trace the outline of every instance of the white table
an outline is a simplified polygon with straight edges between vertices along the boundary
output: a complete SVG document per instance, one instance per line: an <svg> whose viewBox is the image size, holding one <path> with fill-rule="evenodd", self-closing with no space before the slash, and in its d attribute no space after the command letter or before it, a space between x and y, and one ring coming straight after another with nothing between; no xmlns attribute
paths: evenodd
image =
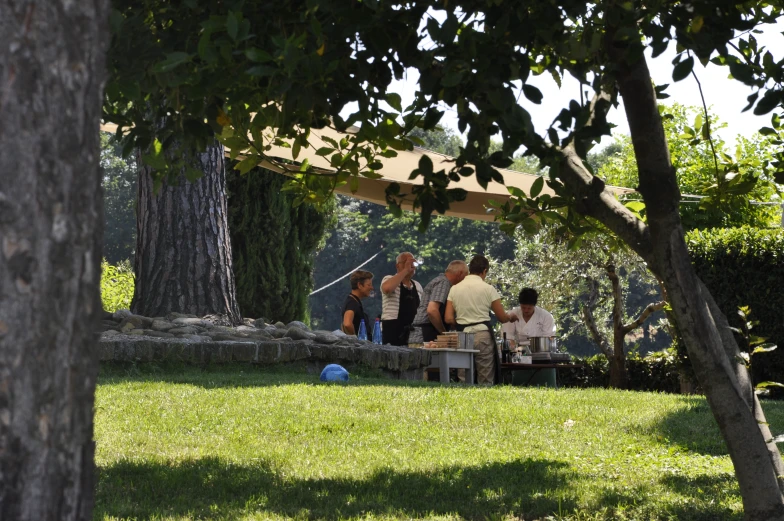
<svg viewBox="0 0 784 521"><path fill-rule="evenodd" d="M434 349L427 349L431 354L431 363L427 368L438 368L440 372L440 383L449 383L449 370L453 368L467 370L466 379L466 383L474 383L474 354L480 350L436 348Z"/></svg>

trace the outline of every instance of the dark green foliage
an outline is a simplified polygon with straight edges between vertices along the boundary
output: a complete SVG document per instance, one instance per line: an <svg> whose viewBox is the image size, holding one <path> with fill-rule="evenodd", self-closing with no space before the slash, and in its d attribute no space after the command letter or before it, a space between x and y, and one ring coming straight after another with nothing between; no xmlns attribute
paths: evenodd
<svg viewBox="0 0 784 521"><path fill-rule="evenodd" d="M732 325L736 327L740 325L740 318L737 311L740 306L747 306L751 308L753 319L759 322L754 328L753 335L764 337L780 347L776 351L755 355L753 359L753 371L756 382L771 380L784 383L784 229L763 230L748 227L689 232L686 238L695 269Z"/></svg>
<svg viewBox="0 0 784 521"><path fill-rule="evenodd" d="M104 206L104 237L103 254L106 260L112 265L117 264L124 260L133 260L136 243L136 227L135 204L137 176L137 171L134 159L122 160L119 147L109 134L101 132L101 165L103 172Z"/></svg>
<svg viewBox="0 0 784 521"><path fill-rule="evenodd" d="M308 317L308 295L313 285L312 277L314 254L322 239L329 216L308 205L293 207L292 196L281 192L281 188L287 179L283 176L258 167L244 176L227 168L227 185L229 193L229 224L238 300L242 316L254 318L262 317L275 321L303 320Z"/></svg>
<svg viewBox="0 0 784 521"><path fill-rule="evenodd" d="M637 354L631 354L627 359L627 365L629 389L637 391L654 391L672 393L680 393L680 378L681 366L675 349L668 349L664 351L655 352L642 357ZM584 366L576 369L560 370L558 374L558 381L560 386L585 388L592 387L609 387L609 364L607 358L602 355L596 355L577 361Z"/></svg>

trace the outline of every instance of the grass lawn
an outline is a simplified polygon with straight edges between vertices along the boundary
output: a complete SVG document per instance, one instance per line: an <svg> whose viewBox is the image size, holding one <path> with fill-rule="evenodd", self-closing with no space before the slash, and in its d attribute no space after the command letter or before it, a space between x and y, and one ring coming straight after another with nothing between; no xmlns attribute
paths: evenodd
<svg viewBox="0 0 784 521"><path fill-rule="evenodd" d="M557 390L510 387L481 388L421 382L399 382L355 374L348 385L320 384L317 377L297 368L259 368L235 365L202 369L182 366L104 367L97 390L95 430L98 472L95 519L235 520L286 519L542 519L697 520L742 519L741 504L730 461L704 398L601 390ZM784 428L784 403L772 402L765 407L775 435Z"/></svg>

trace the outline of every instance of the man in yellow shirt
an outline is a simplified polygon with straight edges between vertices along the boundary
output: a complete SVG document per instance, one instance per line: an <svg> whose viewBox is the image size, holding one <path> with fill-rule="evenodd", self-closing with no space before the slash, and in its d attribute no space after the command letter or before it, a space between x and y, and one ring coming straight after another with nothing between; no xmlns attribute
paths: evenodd
<svg viewBox="0 0 784 521"><path fill-rule="evenodd" d="M489 262L484 256L478 255L469 262L469 275L459 284L452 287L447 298L445 317L447 322L456 326L458 330L474 334L474 348L480 351L476 356L477 379L479 384L491 384L495 381L497 352L490 322L490 310L501 323L514 322L518 317L506 313L501 302L501 298L497 290L484 281L489 269Z"/></svg>

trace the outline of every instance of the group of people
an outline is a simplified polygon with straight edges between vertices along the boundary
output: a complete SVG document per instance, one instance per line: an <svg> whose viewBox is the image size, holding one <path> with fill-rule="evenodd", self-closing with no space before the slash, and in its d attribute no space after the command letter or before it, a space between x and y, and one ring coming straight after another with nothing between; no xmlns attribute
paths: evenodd
<svg viewBox="0 0 784 521"><path fill-rule="evenodd" d="M414 278L416 271L415 257L410 252L402 252L396 259L396 274L384 276L381 283L382 301L381 327L383 343L412 347L423 347L425 343L436 340L437 336L452 328L474 334L474 349L478 350L475 360L478 384L493 384L495 376L497 351L491 323L491 312L502 325L502 329L510 339L522 344L530 337L555 335L555 323L552 314L537 306L538 292L531 288L524 288L519 295L519 307L509 310L504 310L499 292L485 281L489 268L489 261L482 255L474 256L468 264L460 259L450 262L444 273L437 276L423 288ZM373 273L359 269L350 276L351 292L346 299L342 311L342 331L347 334L357 334L363 318L368 328L372 325L362 305L362 299L374 296Z"/></svg>

